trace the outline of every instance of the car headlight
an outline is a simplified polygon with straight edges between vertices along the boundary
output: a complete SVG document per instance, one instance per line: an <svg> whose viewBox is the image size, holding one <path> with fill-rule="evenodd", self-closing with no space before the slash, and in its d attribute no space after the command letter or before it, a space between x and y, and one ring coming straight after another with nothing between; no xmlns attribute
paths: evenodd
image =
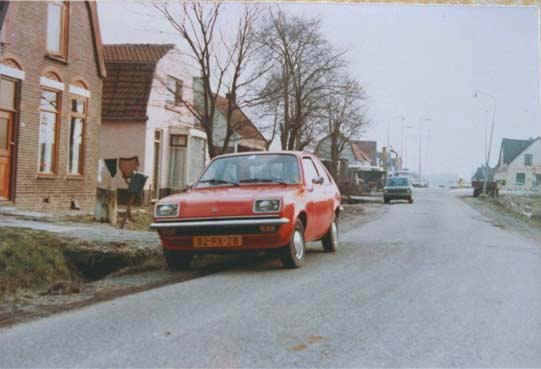
<svg viewBox="0 0 541 369"><path fill-rule="evenodd" d="M156 207L155 212L155 216L158 217L169 217L178 216L179 212L179 204L176 204L170 203L168 204L158 204Z"/></svg>
<svg viewBox="0 0 541 369"><path fill-rule="evenodd" d="M277 199L263 199L259 200L255 200L254 204L253 211L257 213L272 213L279 212L281 207L281 201Z"/></svg>

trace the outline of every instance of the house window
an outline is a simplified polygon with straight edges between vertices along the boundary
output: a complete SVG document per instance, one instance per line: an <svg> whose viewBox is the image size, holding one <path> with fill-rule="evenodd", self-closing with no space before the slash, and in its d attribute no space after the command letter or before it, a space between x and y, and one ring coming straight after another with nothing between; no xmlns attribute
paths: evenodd
<svg viewBox="0 0 541 369"><path fill-rule="evenodd" d="M524 185L525 183L525 173L517 173L516 176L516 184L519 185Z"/></svg>
<svg viewBox="0 0 541 369"><path fill-rule="evenodd" d="M170 105L180 105L182 101L183 87L183 81L170 76L168 76L167 81L167 98L166 103Z"/></svg>
<svg viewBox="0 0 541 369"><path fill-rule="evenodd" d="M68 175L79 175L83 174L84 152L84 145L87 110L87 99L80 97L74 97L71 101L69 148Z"/></svg>
<svg viewBox="0 0 541 369"><path fill-rule="evenodd" d="M15 100L16 82L13 80L1 78L0 81L0 108L4 108L8 110L14 110Z"/></svg>
<svg viewBox="0 0 541 369"><path fill-rule="evenodd" d="M40 115L39 146L39 156L38 169L39 173L48 174L54 174L56 171L57 157L57 143L59 120L59 116L61 108L60 99L60 93L56 91L45 89L41 92Z"/></svg>
<svg viewBox="0 0 541 369"><path fill-rule="evenodd" d="M177 191L182 190L185 186L185 160L187 141L187 135L182 135L172 134L170 137L170 150L169 173L169 185L172 190Z"/></svg>
<svg viewBox="0 0 541 369"><path fill-rule="evenodd" d="M533 159L532 154L525 154L524 157L524 165L527 166L532 166Z"/></svg>
<svg viewBox="0 0 541 369"><path fill-rule="evenodd" d="M535 177L535 184L533 185L537 186L541 186L541 174L536 174Z"/></svg>
<svg viewBox="0 0 541 369"><path fill-rule="evenodd" d="M64 59L67 59L68 29L69 7L68 2L56 1L52 1L47 4L47 51L54 56L58 56Z"/></svg>

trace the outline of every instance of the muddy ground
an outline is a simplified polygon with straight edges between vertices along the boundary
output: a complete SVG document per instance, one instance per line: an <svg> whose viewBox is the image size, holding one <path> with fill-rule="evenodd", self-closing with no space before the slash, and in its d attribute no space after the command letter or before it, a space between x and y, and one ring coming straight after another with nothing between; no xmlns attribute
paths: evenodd
<svg viewBox="0 0 541 369"><path fill-rule="evenodd" d="M75 238L76 231L69 229L60 235L79 247L83 265L88 265L93 248L121 257L125 253L131 256L135 249L138 259L130 258L126 266L121 263L115 268L104 271L97 271L94 276L90 275L84 276L76 287L63 285L53 286L45 290L23 290L5 297L0 302L0 327L10 325L27 320L37 318L130 294L174 283L178 283L216 273L227 269L252 267L262 263L277 262L276 258L259 253L234 255L209 255L195 258L190 271L174 272L167 269L163 260L159 246L156 242L156 236L153 232L113 231L114 241L108 240L105 235L112 232L106 225L94 224L86 224L79 233L83 240ZM384 211L383 203L377 201L345 206L340 218L340 231L344 232L378 218ZM27 220L20 220L12 226L16 227L26 224ZM58 225L52 224L48 231L55 232ZM130 240L135 237L138 241L133 243L133 249L130 249ZM101 229L93 232L88 228L95 226ZM314 244L309 246L316 249L320 244ZM76 259L76 254L69 256ZM110 269L110 264L103 264ZM3 227L10 226L4 222ZM142 253L145 258L139 258Z"/></svg>
<svg viewBox="0 0 541 369"><path fill-rule="evenodd" d="M465 202L479 210L486 219L496 227L513 231L541 243L541 216L539 216L541 207L541 197L535 196L527 196L503 195L496 199L486 198L487 199L477 198L470 196L461 196Z"/></svg>

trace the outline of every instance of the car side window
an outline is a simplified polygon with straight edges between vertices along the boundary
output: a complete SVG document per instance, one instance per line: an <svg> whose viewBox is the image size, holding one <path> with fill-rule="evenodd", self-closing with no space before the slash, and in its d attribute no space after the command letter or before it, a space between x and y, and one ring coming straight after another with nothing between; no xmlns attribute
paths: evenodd
<svg viewBox="0 0 541 369"><path fill-rule="evenodd" d="M314 179L318 179L319 175L318 171L314 163L311 158L305 157L307 158L303 158L303 164L304 170L305 180L307 184L312 184Z"/></svg>
<svg viewBox="0 0 541 369"><path fill-rule="evenodd" d="M323 184L331 184L332 182L331 177L329 173L321 162L316 160L316 164L319 172L319 174L320 172L323 179Z"/></svg>

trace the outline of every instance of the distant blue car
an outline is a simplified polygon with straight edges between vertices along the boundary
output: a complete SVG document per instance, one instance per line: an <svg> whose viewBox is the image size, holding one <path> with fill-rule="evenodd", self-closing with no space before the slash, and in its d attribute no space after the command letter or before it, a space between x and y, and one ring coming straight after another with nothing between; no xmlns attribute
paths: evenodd
<svg viewBox="0 0 541 369"><path fill-rule="evenodd" d="M413 187L411 181L409 177L390 177L387 178L383 193L384 197L384 203L389 204L393 200L407 200L411 205L414 201L413 194Z"/></svg>

